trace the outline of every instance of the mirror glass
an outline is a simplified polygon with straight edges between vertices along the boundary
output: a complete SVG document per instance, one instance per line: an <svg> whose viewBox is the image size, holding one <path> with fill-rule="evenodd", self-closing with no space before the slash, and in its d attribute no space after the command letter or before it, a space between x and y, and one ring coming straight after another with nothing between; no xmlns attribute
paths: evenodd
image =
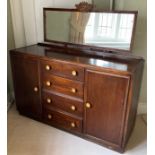
<svg viewBox="0 0 155 155"><path fill-rule="evenodd" d="M53 41L66 42L85 45L89 45L98 47L102 47L112 49L120 49L128 51L130 51L133 34L133 30L135 25L135 13L126 13L94 12L90 12L60 11L46 10L44 13L44 29L45 41Z"/></svg>

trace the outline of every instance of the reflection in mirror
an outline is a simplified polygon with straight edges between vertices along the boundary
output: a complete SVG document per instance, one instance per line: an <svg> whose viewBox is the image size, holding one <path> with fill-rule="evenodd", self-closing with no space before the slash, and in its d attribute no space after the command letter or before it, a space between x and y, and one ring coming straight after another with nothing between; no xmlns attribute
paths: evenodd
<svg viewBox="0 0 155 155"><path fill-rule="evenodd" d="M45 21L45 41L54 41L67 42L79 44L88 45L99 47L104 47L112 49L121 49L129 51L130 50L133 32L135 21L135 14L133 13L111 13L105 12L107 13L97 12L88 13L84 12L54 11L46 11L45 16L46 16Z"/></svg>
<svg viewBox="0 0 155 155"><path fill-rule="evenodd" d="M92 13L90 16L89 21L86 27L85 32L85 36L84 34L85 39L84 40L86 44L93 44L99 46L114 48L125 49L129 49L131 40L133 26L134 16L130 14L122 14L102 13L98 14Z"/></svg>

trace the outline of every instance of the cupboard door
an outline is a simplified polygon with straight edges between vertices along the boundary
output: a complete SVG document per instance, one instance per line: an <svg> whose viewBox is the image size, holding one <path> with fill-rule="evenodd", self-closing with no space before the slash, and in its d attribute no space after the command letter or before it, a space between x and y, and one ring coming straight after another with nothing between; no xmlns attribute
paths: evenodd
<svg viewBox="0 0 155 155"><path fill-rule="evenodd" d="M87 70L86 72L86 76L85 95L85 106L84 131L87 136L89 136L116 144L120 144L121 142L121 137L123 125L124 116L127 99L129 81L129 77L116 75L114 74L108 74L106 73Z"/></svg>
<svg viewBox="0 0 155 155"><path fill-rule="evenodd" d="M41 108L40 95L39 76L38 60L34 58L27 58L23 56L16 55L12 55L11 58L12 67L14 82L15 96L17 108L21 114L23 114L37 119L40 118L41 118Z"/></svg>

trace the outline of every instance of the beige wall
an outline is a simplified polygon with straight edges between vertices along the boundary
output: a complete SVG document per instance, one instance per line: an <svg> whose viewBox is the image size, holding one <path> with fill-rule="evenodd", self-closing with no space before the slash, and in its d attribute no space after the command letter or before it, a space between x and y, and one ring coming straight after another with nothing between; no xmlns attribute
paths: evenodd
<svg viewBox="0 0 155 155"><path fill-rule="evenodd" d="M7 56L7 62L8 68L7 73L8 89L8 94L11 95L12 95L13 88L12 83L11 69L10 64L9 49L11 49L15 47L13 32L12 22L11 13L9 0L8 0L7 13L7 47L8 51Z"/></svg>
<svg viewBox="0 0 155 155"><path fill-rule="evenodd" d="M124 6L124 1L126 0L114 0L115 2L114 1L115 5L115 9L118 10L122 10Z"/></svg>
<svg viewBox="0 0 155 155"><path fill-rule="evenodd" d="M14 48L15 46L13 32L12 20L11 16L11 12L9 0L8 0L7 11L7 39L8 49Z"/></svg>
<svg viewBox="0 0 155 155"><path fill-rule="evenodd" d="M98 9L109 10L110 8L110 0L94 0L94 4Z"/></svg>
<svg viewBox="0 0 155 155"><path fill-rule="evenodd" d="M135 39L135 43L133 49L133 53L137 55L139 55L145 58L145 65L143 77L141 93L140 97L140 101L146 103L147 101L147 1L145 0L139 0L135 2L135 0L126 0L126 3L124 5L124 9L129 9L129 8L133 10L138 10L138 17L136 31Z"/></svg>
<svg viewBox="0 0 155 155"><path fill-rule="evenodd" d="M140 98L140 102L146 104L147 102L147 1L145 0L137 0L139 1L131 0L121 0L119 1L123 1L123 10L138 10L138 16L136 30L134 45L133 50L132 50L134 54L144 57L145 61L145 65L144 69L142 85L141 89ZM122 8L117 8L116 6L116 9L120 9ZM117 1L119 0L115 0Z"/></svg>

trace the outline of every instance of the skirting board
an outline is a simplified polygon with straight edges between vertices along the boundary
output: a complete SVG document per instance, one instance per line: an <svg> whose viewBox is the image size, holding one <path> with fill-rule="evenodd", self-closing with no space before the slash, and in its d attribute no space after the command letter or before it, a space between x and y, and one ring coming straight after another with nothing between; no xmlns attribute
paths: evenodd
<svg viewBox="0 0 155 155"><path fill-rule="evenodd" d="M138 108L137 114L146 114L147 112L147 104L145 103L139 103Z"/></svg>

